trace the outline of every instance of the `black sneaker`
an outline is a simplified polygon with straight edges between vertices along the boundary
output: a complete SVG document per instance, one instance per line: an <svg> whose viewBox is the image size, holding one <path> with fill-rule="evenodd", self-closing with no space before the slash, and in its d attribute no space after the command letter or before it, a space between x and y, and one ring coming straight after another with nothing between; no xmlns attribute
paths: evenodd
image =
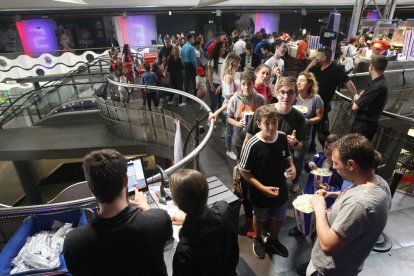
<svg viewBox="0 0 414 276"><path fill-rule="evenodd" d="M266 251L270 254L276 254L286 258L289 254L288 249L278 240L272 240L268 239L266 242L265 247L266 245Z"/></svg>
<svg viewBox="0 0 414 276"><path fill-rule="evenodd" d="M253 237L253 252L257 258L258 257L260 259L264 259L265 257L265 246L263 241L261 237L259 238Z"/></svg>
<svg viewBox="0 0 414 276"><path fill-rule="evenodd" d="M306 275L306 271L309 264L309 262L307 262L305 263L299 264L297 267L297 273L302 276L302 275L304 276Z"/></svg>
<svg viewBox="0 0 414 276"><path fill-rule="evenodd" d="M295 237L301 236L303 235L296 226L288 230L288 236Z"/></svg>

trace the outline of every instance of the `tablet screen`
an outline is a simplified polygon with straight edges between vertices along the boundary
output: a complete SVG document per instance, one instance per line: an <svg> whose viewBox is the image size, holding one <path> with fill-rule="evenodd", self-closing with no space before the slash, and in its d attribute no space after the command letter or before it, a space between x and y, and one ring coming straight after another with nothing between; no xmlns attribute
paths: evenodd
<svg viewBox="0 0 414 276"><path fill-rule="evenodd" d="M133 191L136 186L139 190L146 190L147 188L146 181L144 173L144 170L141 158L137 158L132 160L128 162L127 170L128 182L128 192L129 192Z"/></svg>

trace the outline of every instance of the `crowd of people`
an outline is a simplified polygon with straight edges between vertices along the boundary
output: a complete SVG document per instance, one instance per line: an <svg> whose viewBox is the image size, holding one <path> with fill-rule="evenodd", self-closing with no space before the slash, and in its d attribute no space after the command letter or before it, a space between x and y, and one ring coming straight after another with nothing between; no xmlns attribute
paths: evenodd
<svg viewBox="0 0 414 276"><path fill-rule="evenodd" d="M357 275L385 225L390 205L390 195L387 183L374 172L378 158L370 142L378 129L378 120L386 103L388 91L384 74L388 60L384 55L374 53L368 69L372 79L365 90L358 92L342 66L333 61L332 48L324 47L318 49L316 57L309 63L305 57L308 51L306 33L299 43L297 61L302 71L289 77L286 71L289 36L267 33L263 30L248 41L245 32L230 39L224 33L218 33L213 40L205 42L202 36L191 33L175 39L175 44L168 35L163 38L164 44L158 54L158 61L151 65L144 64L145 72L140 79L144 85L167 85L204 99L208 94L211 111L209 119L220 119L225 125L223 136L227 156L236 162L236 170L240 171L244 212L246 224L246 235L253 239L253 253L262 260L266 253L289 257L289 251L278 238L288 207L289 191L294 195L302 189L304 193L315 194L311 201L316 217L316 239L311 259L305 266L308 275ZM85 158L84 168L86 178L101 207L101 214L85 229L73 231L65 243L65 258L67 252L70 272L92 271L82 256L89 253L104 261L109 252L119 252L127 242L119 244L109 234L118 222L126 228L120 230L126 239L136 231L137 236L128 243L152 248L150 253L142 252L145 275L166 275L161 246L171 235L171 221L183 223L179 244L173 262L173 275L234 275L238 259L237 230L232 226L225 203L218 203L212 208L206 208L208 187L203 176L197 172L188 170L178 171L171 179L172 196L178 207L187 214L185 218L168 217L162 210L149 210L139 192L129 206L125 192L124 158L116 151L93 152ZM339 137L329 131L329 114L335 90L344 85L353 96L352 108L356 112L350 135ZM125 44L122 59L118 58L117 48L112 49L113 68L122 83L134 81L134 69L129 46ZM302 181L302 169L308 172L323 167L334 173L330 183L324 183L317 189L309 184L313 180ZM106 159L114 171L119 166L118 176L109 182L94 175L90 165L107 166ZM148 107L159 105L160 95L148 89L145 95ZM100 198L98 185L118 185L109 198ZM345 54L353 57L363 43L361 38L350 42ZM316 135L324 150L311 160L305 160L307 152L316 152ZM125 272L132 271L136 263L125 259L120 269ZM121 102L128 103L127 91L120 91ZM146 235L146 221L151 228L163 228ZM298 228L288 230L290 236L300 235ZM174 95L167 95L166 104L173 104ZM97 245L107 238L111 241L104 245ZM185 106L185 102L179 97L179 106ZM343 187L344 179L352 185Z"/></svg>

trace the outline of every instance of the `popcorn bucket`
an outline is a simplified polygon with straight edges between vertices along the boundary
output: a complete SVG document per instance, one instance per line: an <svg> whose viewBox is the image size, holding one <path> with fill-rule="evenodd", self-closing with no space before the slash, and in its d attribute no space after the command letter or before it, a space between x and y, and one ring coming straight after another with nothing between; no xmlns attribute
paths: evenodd
<svg viewBox="0 0 414 276"><path fill-rule="evenodd" d="M305 235L310 236L316 229L315 217L314 212L309 213L305 213L300 211L295 208L294 209L294 215L296 220L296 224L299 231Z"/></svg>
<svg viewBox="0 0 414 276"><path fill-rule="evenodd" d="M294 214L298 230L305 235L310 236L316 229L315 216L312 208L310 204L310 200L313 195L308 194L304 194L297 197L292 203L294 210Z"/></svg>
<svg viewBox="0 0 414 276"><path fill-rule="evenodd" d="M315 170L312 170L311 172L314 176L314 180L313 184L314 184L315 191L319 189L320 184L329 184L330 180L332 176L333 172L328 169L323 168L319 168Z"/></svg>
<svg viewBox="0 0 414 276"><path fill-rule="evenodd" d="M247 126L248 123L254 114L254 112L250 111L246 111L244 112L243 113L243 119L246 126Z"/></svg>

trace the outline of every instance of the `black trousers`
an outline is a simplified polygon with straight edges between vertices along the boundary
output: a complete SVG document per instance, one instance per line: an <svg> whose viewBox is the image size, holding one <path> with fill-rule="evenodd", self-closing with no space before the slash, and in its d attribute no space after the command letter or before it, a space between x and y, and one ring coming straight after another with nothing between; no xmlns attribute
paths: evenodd
<svg viewBox="0 0 414 276"><path fill-rule="evenodd" d="M365 136L371 142L376 133L378 129L378 121L366 121L355 118L352 124L351 128L351 132L354 133L358 133Z"/></svg>
<svg viewBox="0 0 414 276"><path fill-rule="evenodd" d="M147 93L147 105L150 111L151 109L152 111L152 107L151 100L154 103L155 107L158 107L157 94L157 93L158 92L154 91L150 93Z"/></svg>
<svg viewBox="0 0 414 276"><path fill-rule="evenodd" d="M314 151L316 149L316 145L315 140L316 134L318 135L318 139L323 149L327 135L328 137L330 133L329 128L329 121L328 114L324 113L323 118L320 122L314 125L312 133L312 140L309 149L310 151Z"/></svg>
<svg viewBox="0 0 414 276"><path fill-rule="evenodd" d="M196 86L196 72L193 64L191 63L186 62L185 64L184 62L184 68L185 72L184 77L184 91L194 95L196 96L197 95ZM192 90L191 92L190 89L190 85L192 84L191 88Z"/></svg>

